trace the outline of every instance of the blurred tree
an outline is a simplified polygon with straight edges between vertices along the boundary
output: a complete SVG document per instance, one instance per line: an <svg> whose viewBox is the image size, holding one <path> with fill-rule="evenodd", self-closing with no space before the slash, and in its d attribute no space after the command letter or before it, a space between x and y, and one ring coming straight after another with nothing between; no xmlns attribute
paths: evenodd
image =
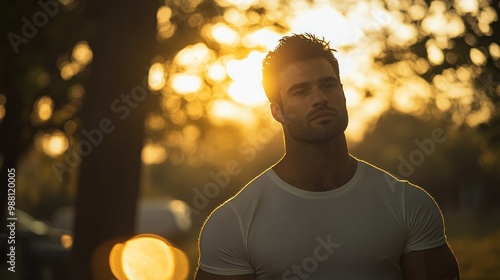
<svg viewBox="0 0 500 280"><path fill-rule="evenodd" d="M155 43L157 5L155 1L137 1L89 1L88 14L95 17L97 31L89 41L94 57L87 89L86 100L81 116L84 126L80 140L76 146L75 157L81 160L78 189L75 205L76 209L74 254L75 272L74 279L108 279L112 277L108 266L107 255L97 255L98 247L116 238L130 237L134 232L136 206L139 190L141 155L144 138L144 118L154 99L148 85L148 74L151 58L156 50ZM101 271L99 267L108 268Z"/></svg>
<svg viewBox="0 0 500 280"><path fill-rule="evenodd" d="M478 186L476 192L481 193L488 187L484 182L485 171L479 168L478 159L481 153L479 145L480 137L471 133L473 129L466 127L462 127L455 129L448 129L449 124L442 120L427 120L401 113L395 110L391 110L382 116L374 129L365 136L366 140L353 148L353 153L362 159L382 167L398 178L407 180L424 188L432 195L443 209L456 209L463 206L461 200L463 195L462 190L472 185ZM453 160L450 160L450 155L453 155Z"/></svg>
<svg viewBox="0 0 500 280"><path fill-rule="evenodd" d="M143 139L142 128L146 109L151 102L147 82L148 69L154 46L156 5L154 1L127 3L109 2L105 3L49 0L34 2L28 4L15 1L5 1L1 2L2 34L6 35L1 42L0 71L1 85L0 89L1 153L2 178L6 178L6 169L17 168L20 156L36 142L35 147L52 158L52 175L56 177L63 188L67 186L72 174L81 168L77 205L81 208L77 212L75 254L81 265L76 267L83 279L89 279L91 254L100 243L118 235L128 234L133 231L140 165L140 154ZM1 213L5 216L6 191L1 191ZM87 66L93 60L93 47L96 47L96 62L90 72ZM78 115L85 95L85 109L80 119ZM130 155L122 160L121 155ZM94 230L97 223L99 231ZM18 199L23 196L18 192Z"/></svg>
<svg viewBox="0 0 500 280"><path fill-rule="evenodd" d="M146 151L157 152L164 151L164 157L154 157L150 160L145 159L146 163L157 163L166 160L174 164L188 163L192 167L208 164L218 165L226 159L215 152L219 146L226 150L236 146L263 126L268 126L268 115L261 107L257 108L234 100L227 91L233 81L229 76L227 68L231 61L242 60L254 51L265 52L268 47L265 41L258 38L259 31L264 36L275 33L276 41L279 35L287 30L286 22L292 14L290 10L290 1L249 1L245 4L232 1L177 1L169 0L158 10L158 38L162 45L160 56L156 60L165 74L165 81L159 88L161 93L160 101L146 118L146 130L148 137ZM255 81L246 76L255 89L260 87L260 81ZM259 95L249 89L240 95ZM249 37L254 32L253 42L245 43L245 37ZM223 136L230 129L231 139ZM244 71L240 65L238 71Z"/></svg>
<svg viewBox="0 0 500 280"><path fill-rule="evenodd" d="M398 103L398 99L413 98L417 99L424 94L425 88L417 88L418 93L412 93L412 88L408 87L401 92L394 90L391 98L393 107L404 113L423 116L432 116L444 119L452 127L464 125L473 128L483 134L485 141L482 164L497 170L500 166L500 77L500 42L498 38L500 31L500 3L496 1L429 0L385 1L385 8L394 15L403 18L407 28L394 29L389 26L382 31L370 36L383 36L384 50L375 60L388 70L391 82L395 84L414 84L410 76L415 74L426 80L429 84L432 95L428 102L412 108L401 108ZM398 40L403 32L413 35L409 41ZM407 70L406 65L412 67Z"/></svg>
<svg viewBox="0 0 500 280"><path fill-rule="evenodd" d="M49 135L58 131L66 131L65 123L75 120L81 101L80 96L71 95L70 86L80 82L84 75L75 75L83 72L86 66L82 64L71 81L66 77L61 76L62 63L66 62L71 59L71 51L73 47L93 30L82 21L82 7L71 1L60 2L54 1L23 2L13 1L1 1L0 6L0 28L3 38L0 43L0 173L2 182L6 182L7 169L15 168L17 173L19 160L28 148L33 147L33 140L40 137L40 132L44 135ZM0 189L0 217L2 225L5 221L7 194L7 183L2 183ZM17 191L16 196L17 200L16 207L18 207L20 195Z"/></svg>
<svg viewBox="0 0 500 280"><path fill-rule="evenodd" d="M490 127L498 116L498 98L500 89L498 85L500 48L493 35L499 33L498 5L487 1L474 1L446 0L426 1L422 0L390 1L381 0L356 3L348 2L341 6L331 5L348 18L369 8L369 16L361 30L363 36L353 45L342 45L338 47L351 65L356 58L367 62L355 74L345 77L345 84L348 88L366 92L359 107L369 110L373 99L387 106L379 112L393 108L403 113L418 116L449 118L449 125L464 125L475 128L492 120ZM148 117L146 128L156 148L163 147L167 155L161 158L180 163L184 160L200 162L199 155L205 153L203 143L209 143L204 132L212 129L212 125L225 117L217 114L218 108L224 107L227 114L234 110L233 118L243 118L247 113L261 119L263 115L250 110L245 95L257 95L258 79L254 80L250 71L259 71L255 68L243 69L249 66L245 61L258 61L257 56L274 46L277 39L284 33L290 31L291 19L297 17L305 9L313 7L320 10L320 1L244 1L219 0L215 1L168 1L159 11L158 24L158 36L171 47L164 57L162 64L166 74L166 81L161 88L162 98L158 111ZM184 127L194 127L198 132L195 140L199 149L194 154L171 138L186 140L186 135L181 135ZM160 117L164 117L164 122L158 125ZM241 86L240 80L248 81ZM246 126L246 130L251 131L251 126ZM487 129L491 134L496 129ZM325 28L325 32L336 33ZM269 46L270 38L275 41ZM215 102L222 100L230 103ZM218 73L218 67L224 69Z"/></svg>

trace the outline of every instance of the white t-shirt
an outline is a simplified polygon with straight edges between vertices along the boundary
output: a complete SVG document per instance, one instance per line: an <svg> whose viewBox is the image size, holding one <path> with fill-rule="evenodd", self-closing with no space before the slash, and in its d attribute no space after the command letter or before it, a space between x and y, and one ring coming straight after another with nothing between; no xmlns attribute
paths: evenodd
<svg viewBox="0 0 500 280"><path fill-rule="evenodd" d="M444 229L441 212L432 197L422 189L405 181L399 181L387 173L365 162L358 160L356 172L350 181L337 189L321 192L307 191L291 186L277 176L273 170L269 169L257 177L232 198L214 210L205 223L200 236L200 269L213 274L228 275L255 274L256 279L287 279L291 280L314 279L403 279L400 264L402 254L436 247L445 243Z"/></svg>

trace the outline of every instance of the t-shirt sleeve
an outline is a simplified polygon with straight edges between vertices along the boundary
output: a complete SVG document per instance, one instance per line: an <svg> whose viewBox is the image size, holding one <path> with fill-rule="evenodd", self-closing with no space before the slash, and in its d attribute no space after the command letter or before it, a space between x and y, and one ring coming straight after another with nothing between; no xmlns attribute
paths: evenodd
<svg viewBox="0 0 500 280"><path fill-rule="evenodd" d="M445 243L444 223L442 214L438 206L434 200L426 191L419 187L409 184L406 186L405 197L405 220L407 234L407 238L404 248L403 253L408 253L412 251L418 251L437 247Z"/></svg>
<svg viewBox="0 0 500 280"><path fill-rule="evenodd" d="M254 273L254 270L248 260L246 252L246 247L241 228L239 219L237 215L229 204L225 204L214 211L209 217L205 223L200 234L199 245L200 256L199 263L200 269L213 274L222 275L241 275Z"/></svg>

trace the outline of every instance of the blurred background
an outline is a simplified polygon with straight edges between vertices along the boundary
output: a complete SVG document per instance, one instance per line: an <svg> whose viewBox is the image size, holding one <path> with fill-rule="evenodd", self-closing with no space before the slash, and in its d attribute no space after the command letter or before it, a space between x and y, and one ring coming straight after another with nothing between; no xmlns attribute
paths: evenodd
<svg viewBox="0 0 500 280"><path fill-rule="evenodd" d="M113 248L122 248L138 234L154 234L172 248L168 256L182 253L189 266L181 276L165 271L171 279L192 278L197 260L197 239L202 223L215 207L233 195L250 180L279 159L283 153L281 128L270 116L267 100L261 86L261 60L283 35L307 32L326 38L337 51L350 117L347 136L352 154L423 187L434 197L443 210L448 238L461 266L463 279L500 279L500 8L498 0L365 0L361 1L311 0L226 0L108 1L62 0L18 1L1 1L0 108L1 219L0 238L1 279L111 279L133 274L126 263L116 265L110 258ZM15 273L10 272L8 239L13 233L5 226L16 216ZM15 178L15 196L9 191L8 176ZM15 198L15 214L8 211L9 202ZM176 270L173 264L162 269Z"/></svg>

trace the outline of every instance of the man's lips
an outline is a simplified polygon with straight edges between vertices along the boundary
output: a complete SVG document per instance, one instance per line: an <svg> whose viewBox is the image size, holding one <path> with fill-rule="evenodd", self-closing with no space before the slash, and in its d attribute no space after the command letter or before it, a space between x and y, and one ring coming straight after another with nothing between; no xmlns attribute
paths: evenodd
<svg viewBox="0 0 500 280"><path fill-rule="evenodd" d="M314 114L310 117L310 121L312 121L318 119L330 119L334 117L335 115L335 113L333 111L329 110L323 110Z"/></svg>

